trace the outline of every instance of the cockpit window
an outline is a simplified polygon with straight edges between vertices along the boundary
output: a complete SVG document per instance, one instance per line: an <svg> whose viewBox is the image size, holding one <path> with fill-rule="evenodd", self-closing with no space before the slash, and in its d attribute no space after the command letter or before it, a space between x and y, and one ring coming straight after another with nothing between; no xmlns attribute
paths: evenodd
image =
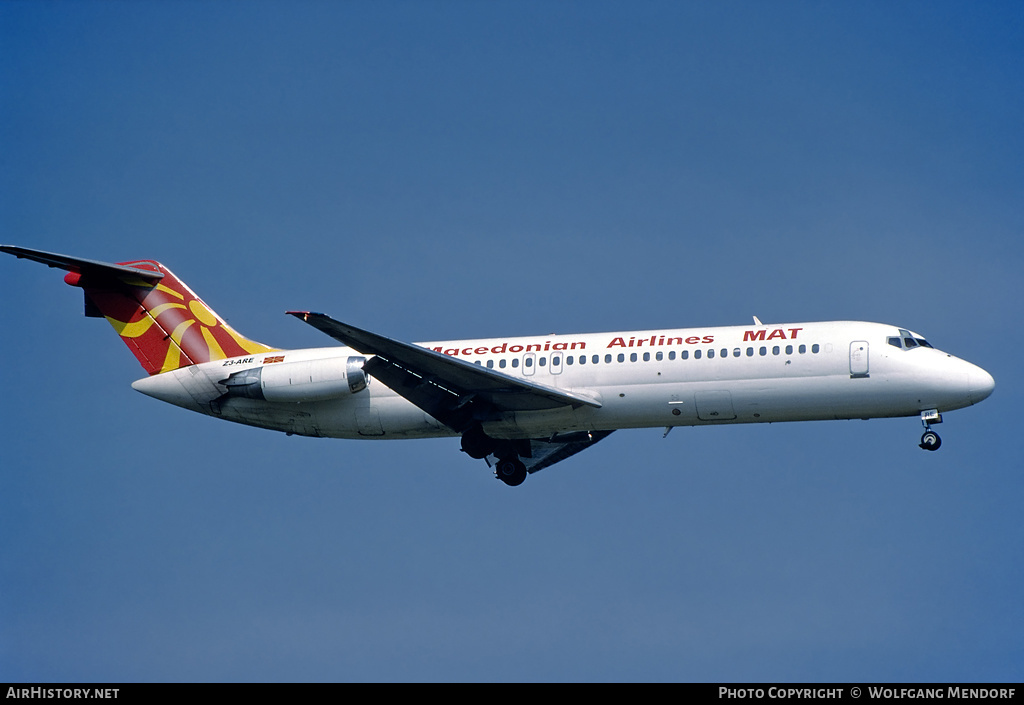
<svg viewBox="0 0 1024 705"><path fill-rule="evenodd" d="M932 346L924 339L905 329L899 329L899 336L894 336L887 339L888 344L901 349L912 349L918 347L932 348Z"/></svg>

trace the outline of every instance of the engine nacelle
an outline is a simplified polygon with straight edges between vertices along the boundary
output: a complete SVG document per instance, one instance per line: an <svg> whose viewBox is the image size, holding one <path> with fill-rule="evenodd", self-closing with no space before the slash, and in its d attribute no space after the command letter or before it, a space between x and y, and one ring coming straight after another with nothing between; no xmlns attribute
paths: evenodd
<svg viewBox="0 0 1024 705"><path fill-rule="evenodd" d="M229 395L273 402L307 402L320 401L358 393L368 386L369 378L362 369L365 358L360 356L350 356L291 362L272 363L234 373L220 383L227 387Z"/></svg>

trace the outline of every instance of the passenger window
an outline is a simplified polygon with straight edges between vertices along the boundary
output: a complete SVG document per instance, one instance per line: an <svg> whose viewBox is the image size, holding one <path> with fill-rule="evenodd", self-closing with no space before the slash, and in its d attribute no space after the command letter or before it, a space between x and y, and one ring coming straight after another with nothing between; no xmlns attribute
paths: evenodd
<svg viewBox="0 0 1024 705"><path fill-rule="evenodd" d="M513 358L511 364L513 368L518 368L519 364L519 359L517 358Z"/></svg>
<svg viewBox="0 0 1024 705"><path fill-rule="evenodd" d="M621 363L625 361L625 356L623 353L619 353L617 357L617 362Z"/></svg>
<svg viewBox="0 0 1024 705"><path fill-rule="evenodd" d="M741 356L741 352L740 348L735 348L733 352L733 356L735 357L739 357Z"/></svg>
<svg viewBox="0 0 1024 705"><path fill-rule="evenodd" d="M779 346L774 346L772 350L773 355L779 355L781 351Z"/></svg>
<svg viewBox="0 0 1024 705"><path fill-rule="evenodd" d="M533 365L533 358L530 357L526 358L526 359L524 363L525 367L532 367Z"/></svg>
<svg viewBox="0 0 1024 705"><path fill-rule="evenodd" d="M659 350L656 354L656 360L658 361L662 361L663 359L663 353Z"/></svg>
<svg viewBox="0 0 1024 705"><path fill-rule="evenodd" d="M539 366L543 367L544 366L546 365L546 357L540 357L539 360Z"/></svg>
<svg viewBox="0 0 1024 705"><path fill-rule="evenodd" d="M600 359L599 355L593 355L591 360L592 364L599 364Z"/></svg>
<svg viewBox="0 0 1024 705"><path fill-rule="evenodd" d="M802 344L801 344L798 349L799 354L805 354L807 351L806 345Z"/></svg>
<svg viewBox="0 0 1024 705"><path fill-rule="evenodd" d="M746 349L746 355L751 358L754 354L754 350L751 346Z"/></svg>
<svg viewBox="0 0 1024 705"><path fill-rule="evenodd" d="M643 361L647 362L650 361L650 353L646 351L643 355Z"/></svg>
<svg viewBox="0 0 1024 705"><path fill-rule="evenodd" d="M557 366L560 364L561 360L560 356L553 356L552 359L551 363L553 366Z"/></svg>
<svg viewBox="0 0 1024 705"><path fill-rule="evenodd" d="M811 349L812 353L818 353L820 350L820 346L817 344L813 344Z"/></svg>
<svg viewBox="0 0 1024 705"><path fill-rule="evenodd" d="M676 355L675 351L669 351L668 355L668 359L671 360L675 360Z"/></svg>
<svg viewBox="0 0 1024 705"><path fill-rule="evenodd" d="M767 348L763 346L759 348L759 352L760 356L766 356L767 354Z"/></svg>
<svg viewBox="0 0 1024 705"><path fill-rule="evenodd" d="M605 363L611 363L612 361L612 355L610 354L606 354L605 357Z"/></svg>
<svg viewBox="0 0 1024 705"><path fill-rule="evenodd" d="M694 351L694 359L700 359L702 354L701 350L699 349L698 349Z"/></svg>
<svg viewBox="0 0 1024 705"><path fill-rule="evenodd" d="M707 355L708 359L713 359L715 356L715 351L714 349L710 349L707 351Z"/></svg>
<svg viewBox="0 0 1024 705"><path fill-rule="evenodd" d="M727 358L728 356L728 349L721 349L720 354L721 358Z"/></svg>
<svg viewBox="0 0 1024 705"><path fill-rule="evenodd" d="M504 359L499 360L499 367L503 369L506 368L506 359L502 358Z"/></svg>
<svg viewBox="0 0 1024 705"><path fill-rule="evenodd" d="M793 346L791 345L787 345L786 348L786 354L788 355L792 355L793 351Z"/></svg>
<svg viewBox="0 0 1024 705"><path fill-rule="evenodd" d="M566 364L569 365L573 365L575 361L575 359L571 356L567 356L566 360ZM557 364L557 362L553 361L553 364Z"/></svg>
<svg viewBox="0 0 1024 705"><path fill-rule="evenodd" d="M494 361L492 360L487 360L486 365L489 368L493 369L494 365Z"/></svg>

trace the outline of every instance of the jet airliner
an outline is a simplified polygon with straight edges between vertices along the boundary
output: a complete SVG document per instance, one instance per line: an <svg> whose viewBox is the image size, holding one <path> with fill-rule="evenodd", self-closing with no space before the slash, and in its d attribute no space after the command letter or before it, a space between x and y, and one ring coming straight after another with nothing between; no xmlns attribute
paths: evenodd
<svg viewBox="0 0 1024 705"><path fill-rule="evenodd" d="M752 325L407 343L339 322L320 312L288 311L342 345L309 349L279 349L253 341L234 330L162 264L149 260L108 263L13 246L0 246L1 251L67 271L64 282L84 290L85 316L106 318L149 375L131 386L156 399L217 418L302 436L363 439L461 438L461 450L475 460L485 460L498 479L513 487L529 475L582 451L620 428L664 428L666 436L675 426L919 416L924 427L919 447L934 452L942 443L931 425L941 423L943 413L978 403L993 393L994 379L984 369L934 348L924 337L908 329L886 324L848 321L764 324L754 316Z"/></svg>

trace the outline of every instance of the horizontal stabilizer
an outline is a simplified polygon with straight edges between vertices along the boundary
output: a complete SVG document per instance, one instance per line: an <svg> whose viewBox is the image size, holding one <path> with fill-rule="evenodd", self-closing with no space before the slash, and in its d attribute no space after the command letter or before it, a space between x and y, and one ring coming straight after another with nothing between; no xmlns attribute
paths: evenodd
<svg viewBox="0 0 1024 705"><path fill-rule="evenodd" d="M72 257L65 255L7 245L0 245L0 251L13 255L19 258L29 259L49 266L80 274L95 275L103 275L119 279L134 278L154 282L158 281L165 276L160 272L130 266L107 263L94 260Z"/></svg>

